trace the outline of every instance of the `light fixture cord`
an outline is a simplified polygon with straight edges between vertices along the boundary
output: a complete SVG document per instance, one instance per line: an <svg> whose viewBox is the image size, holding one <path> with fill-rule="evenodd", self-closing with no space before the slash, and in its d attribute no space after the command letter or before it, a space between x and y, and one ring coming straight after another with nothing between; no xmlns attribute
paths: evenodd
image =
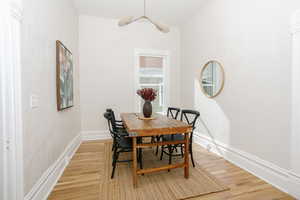
<svg viewBox="0 0 300 200"><path fill-rule="evenodd" d="M144 16L146 16L146 0L144 0Z"/></svg>

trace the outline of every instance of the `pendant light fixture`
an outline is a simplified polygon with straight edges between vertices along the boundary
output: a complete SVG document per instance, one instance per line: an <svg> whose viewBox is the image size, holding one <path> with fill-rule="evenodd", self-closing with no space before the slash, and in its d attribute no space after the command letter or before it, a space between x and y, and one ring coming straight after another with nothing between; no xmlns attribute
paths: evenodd
<svg viewBox="0 0 300 200"><path fill-rule="evenodd" d="M168 33L170 31L169 27L168 27L164 25L153 21L153 20L146 16L146 0L144 0L144 15L140 17L136 18L135 18L132 16L128 16L121 18L118 24L120 27L128 25L132 23L143 19L148 21L152 24L160 31L164 33Z"/></svg>

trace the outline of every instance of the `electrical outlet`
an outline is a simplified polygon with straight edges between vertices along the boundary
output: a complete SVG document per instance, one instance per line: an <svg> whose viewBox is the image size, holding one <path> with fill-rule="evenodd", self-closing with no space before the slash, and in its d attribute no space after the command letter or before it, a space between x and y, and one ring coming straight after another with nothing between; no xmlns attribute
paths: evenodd
<svg viewBox="0 0 300 200"><path fill-rule="evenodd" d="M30 97L30 106L33 110L34 109L39 107L39 96L34 94L33 93Z"/></svg>

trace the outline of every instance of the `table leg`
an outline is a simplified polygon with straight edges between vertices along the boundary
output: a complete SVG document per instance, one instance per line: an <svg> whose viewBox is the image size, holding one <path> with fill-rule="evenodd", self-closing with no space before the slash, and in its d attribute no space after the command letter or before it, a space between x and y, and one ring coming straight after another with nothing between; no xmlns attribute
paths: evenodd
<svg viewBox="0 0 300 200"><path fill-rule="evenodd" d="M133 159L133 183L134 187L137 187L137 138L135 137L132 138L133 145L132 158L133 156L132 160Z"/></svg>
<svg viewBox="0 0 300 200"><path fill-rule="evenodd" d="M185 178L189 178L189 133L185 133L185 138L184 136L185 141L185 145L184 160L185 165L184 170L184 174Z"/></svg>

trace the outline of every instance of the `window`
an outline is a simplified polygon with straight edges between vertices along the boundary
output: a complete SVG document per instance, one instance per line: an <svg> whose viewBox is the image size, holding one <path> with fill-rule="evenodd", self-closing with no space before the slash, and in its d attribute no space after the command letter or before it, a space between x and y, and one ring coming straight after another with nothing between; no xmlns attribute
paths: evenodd
<svg viewBox="0 0 300 200"><path fill-rule="evenodd" d="M153 108L153 112L162 112L164 111L165 99L165 90L166 92L165 84L165 80L164 57L162 56L143 56L139 55L138 76L138 88L152 88L156 90L157 90L157 96L156 100L152 103ZM141 99L140 98L139 107L140 111L141 111L143 104Z"/></svg>

